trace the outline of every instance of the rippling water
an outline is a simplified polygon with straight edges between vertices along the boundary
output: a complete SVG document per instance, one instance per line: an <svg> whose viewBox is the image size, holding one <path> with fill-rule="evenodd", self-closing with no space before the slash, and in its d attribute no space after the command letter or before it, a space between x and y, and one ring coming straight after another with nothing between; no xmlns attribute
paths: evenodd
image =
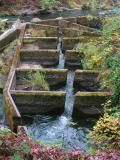
<svg viewBox="0 0 120 160"><path fill-rule="evenodd" d="M86 135L87 134L88 134L96 120L94 119L86 118L88 119L82 120L82 119L78 121L69 120L68 117L64 116L63 115L59 117L47 116L42 115L40 116L35 116L34 119L33 123L28 125L28 129L31 134L32 134L32 137L38 140L42 143L48 145L54 145L56 144L61 148L65 150L69 150L77 148L79 148L82 150L87 151L91 144L90 145L89 140Z"/></svg>

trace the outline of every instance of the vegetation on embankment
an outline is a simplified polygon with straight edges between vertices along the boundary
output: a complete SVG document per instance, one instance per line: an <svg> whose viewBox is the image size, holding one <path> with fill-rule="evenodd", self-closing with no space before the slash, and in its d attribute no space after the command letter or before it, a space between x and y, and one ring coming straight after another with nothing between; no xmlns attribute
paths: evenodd
<svg viewBox="0 0 120 160"><path fill-rule="evenodd" d="M102 88L105 89L109 89L112 94L112 98L107 101L104 105L104 114L98 121L94 127L92 132L90 134L91 139L92 137L92 141L96 143L98 148L103 150L106 149L120 149L120 62L120 47L119 43L120 39L120 16L115 16L107 18L103 22L103 26L102 35L100 38L93 41L92 40L88 43L81 44L80 42L76 47L76 50L84 53L84 58L82 62L83 64L84 69L94 70L98 69L100 73L99 76L99 81L101 81Z"/></svg>
<svg viewBox="0 0 120 160"><path fill-rule="evenodd" d="M103 0L105 1L99 0L65 0L67 1L63 0L24 0L26 1L22 0L20 1L18 0L0 0L0 15L10 15L8 14L17 15L32 15L41 13L45 13L46 12L41 12L41 10L45 10L52 9L52 11L55 10L65 10L69 8L74 8L89 9L95 9L99 8L104 9L110 9L112 7L119 7L120 5L120 4L119 0L113 1L115 0Z"/></svg>
<svg viewBox="0 0 120 160"><path fill-rule="evenodd" d="M44 146L39 143L34 141L29 137L27 135L20 132L17 134L11 132L10 130L6 129L1 129L0 132L0 159L11 160L36 160L40 159L41 160L96 160L107 160L107 159L111 160L115 160L119 159L120 153L120 151L118 150L108 150L100 151L100 150L93 154L85 153L78 149L75 150L70 152L65 152L55 147L50 147Z"/></svg>

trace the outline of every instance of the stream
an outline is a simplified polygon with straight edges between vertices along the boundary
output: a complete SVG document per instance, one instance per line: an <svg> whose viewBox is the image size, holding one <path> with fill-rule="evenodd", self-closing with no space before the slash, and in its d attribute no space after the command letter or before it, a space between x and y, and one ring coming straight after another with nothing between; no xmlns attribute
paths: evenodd
<svg viewBox="0 0 120 160"><path fill-rule="evenodd" d="M18 18L24 21L25 21L29 22L30 21L34 18L36 17L41 19L43 20L48 19L52 19L60 17L66 18L69 17L75 17L79 16L92 15L107 16L115 15L116 14L120 14L120 8L116 8L105 10L100 9L92 10L82 10L78 8L79 9L68 9L61 11L54 11L53 13L49 14L39 14L35 16L29 15L31 16L8 16L10 15L6 16L0 16L1 19L8 19L10 21L14 21L18 19Z"/></svg>

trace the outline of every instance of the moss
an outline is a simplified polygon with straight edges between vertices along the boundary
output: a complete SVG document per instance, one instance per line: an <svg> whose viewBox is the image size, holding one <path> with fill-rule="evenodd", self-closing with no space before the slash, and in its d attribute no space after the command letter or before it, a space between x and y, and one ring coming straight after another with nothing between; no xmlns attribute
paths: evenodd
<svg viewBox="0 0 120 160"><path fill-rule="evenodd" d="M41 30L29 28L26 32L28 34L30 34L30 36L35 37L46 37L45 30Z"/></svg>
<svg viewBox="0 0 120 160"><path fill-rule="evenodd" d="M43 57L50 58L54 58L59 57L59 51L57 50L25 50L27 49L21 51L21 53L22 55L20 56L25 57L31 57L31 60L33 56L36 57L40 56L38 57L42 58Z"/></svg>
<svg viewBox="0 0 120 160"><path fill-rule="evenodd" d="M8 11L1 11L0 14L0 16L9 16L10 15Z"/></svg>
<svg viewBox="0 0 120 160"><path fill-rule="evenodd" d="M59 97L67 95L66 94L66 92L59 91L61 92L53 91L36 91L38 92L34 91L24 91L26 92L22 91L24 92L15 91L11 91L11 94L14 95L21 95L30 96L28 95L37 96L61 96Z"/></svg>
<svg viewBox="0 0 120 160"><path fill-rule="evenodd" d="M75 73L92 73L90 74L98 73L99 75L99 71L95 70L76 70Z"/></svg>
<svg viewBox="0 0 120 160"><path fill-rule="evenodd" d="M86 97L91 96L104 96L102 97L107 96L111 96L111 93L109 92L77 92L75 96L83 96L81 97L88 96Z"/></svg>
<svg viewBox="0 0 120 160"><path fill-rule="evenodd" d="M68 27L67 29L63 29L63 36L70 37L78 37L82 34L80 30L70 28L70 30Z"/></svg>
<svg viewBox="0 0 120 160"><path fill-rule="evenodd" d="M57 29L49 28L50 29L46 29L46 36L50 36L57 37L58 35L58 30Z"/></svg>
<svg viewBox="0 0 120 160"><path fill-rule="evenodd" d="M25 71L36 71L45 72L49 72L53 73L51 72L56 73L67 73L68 70L66 69L51 69L43 68L39 68L29 69L31 68L27 69L29 68L25 69L27 68L22 69L18 68L16 71L24 72Z"/></svg>

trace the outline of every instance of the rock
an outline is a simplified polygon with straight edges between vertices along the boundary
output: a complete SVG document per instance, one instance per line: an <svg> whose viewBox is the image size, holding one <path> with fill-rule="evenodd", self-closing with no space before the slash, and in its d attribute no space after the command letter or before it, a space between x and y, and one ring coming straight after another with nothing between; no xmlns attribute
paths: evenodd
<svg viewBox="0 0 120 160"><path fill-rule="evenodd" d="M38 18L34 18L30 21L33 23L41 22L41 19Z"/></svg>
<svg viewBox="0 0 120 160"><path fill-rule="evenodd" d="M70 11L71 9L65 7L61 7L57 10L62 11Z"/></svg>
<svg viewBox="0 0 120 160"><path fill-rule="evenodd" d="M64 18L62 17L57 17L56 19L60 20Z"/></svg>
<svg viewBox="0 0 120 160"><path fill-rule="evenodd" d="M22 16L25 15L34 15L38 14L40 10L39 9L27 8L23 8L19 10L13 10L12 13L14 15Z"/></svg>

